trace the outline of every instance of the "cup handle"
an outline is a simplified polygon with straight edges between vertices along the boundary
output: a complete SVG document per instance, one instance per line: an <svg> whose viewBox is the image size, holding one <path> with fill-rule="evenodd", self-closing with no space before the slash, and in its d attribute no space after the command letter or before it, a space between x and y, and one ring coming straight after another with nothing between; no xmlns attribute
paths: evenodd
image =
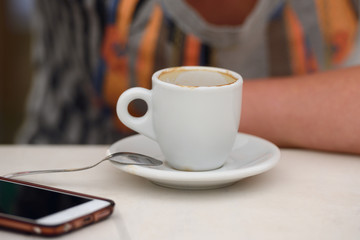
<svg viewBox="0 0 360 240"><path fill-rule="evenodd" d="M127 90L123 93L121 95L118 100L116 108L118 117L119 117L120 121L128 127L156 141L156 136L154 130L152 120L151 90L146 89L144 88L136 87ZM147 105L147 112L141 117L135 117L130 114L128 110L128 106L130 102L137 99L140 99L145 101Z"/></svg>

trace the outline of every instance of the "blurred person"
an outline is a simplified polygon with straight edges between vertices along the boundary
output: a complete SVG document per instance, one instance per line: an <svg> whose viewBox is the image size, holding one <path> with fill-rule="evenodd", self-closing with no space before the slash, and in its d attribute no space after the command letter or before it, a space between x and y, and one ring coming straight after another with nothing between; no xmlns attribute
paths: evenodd
<svg viewBox="0 0 360 240"><path fill-rule="evenodd" d="M132 133L118 121L115 111L116 102L120 94L128 88L137 86L151 88L151 75L157 70L168 67L186 65L202 65L226 68L240 73L244 79L242 116L239 131L256 135L269 140L281 147L296 147L339 152L360 153L360 77L359 0L304 0L300 1L282 0L224 0L220 2L215 0L116 0L52 1L38 0L35 18L34 59L35 74L34 83L28 103L27 117L17 139L22 143L78 143L106 144L111 143ZM136 115L141 115L147 107L135 102L130 110Z"/></svg>

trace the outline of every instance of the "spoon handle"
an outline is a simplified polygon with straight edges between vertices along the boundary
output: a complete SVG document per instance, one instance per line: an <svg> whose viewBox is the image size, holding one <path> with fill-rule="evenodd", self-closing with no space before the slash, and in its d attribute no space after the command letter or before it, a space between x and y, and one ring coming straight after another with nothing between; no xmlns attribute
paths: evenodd
<svg viewBox="0 0 360 240"><path fill-rule="evenodd" d="M26 171L11 173L7 174L1 177L8 178L12 178L22 176L40 174L50 173L69 172L80 171L89 169L94 167L107 160L109 160L110 159L106 158L92 165L85 167L78 168L64 169L38 170L30 171Z"/></svg>

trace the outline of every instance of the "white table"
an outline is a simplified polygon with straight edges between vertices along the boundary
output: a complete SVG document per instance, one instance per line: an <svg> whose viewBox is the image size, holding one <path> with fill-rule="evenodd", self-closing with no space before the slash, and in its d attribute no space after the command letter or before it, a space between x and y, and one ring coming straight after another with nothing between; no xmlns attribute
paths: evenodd
<svg viewBox="0 0 360 240"><path fill-rule="evenodd" d="M329 239L360 240L360 156L336 154L299 150L281 149L282 156L279 164L271 170L263 174L245 179L229 187L212 190L177 190L157 186L142 178L122 172L106 162L93 169L75 173L62 173L27 176L19 179L46 185L100 196L112 199L116 202L115 212L109 219L63 236L56 239L157 239L293 239ZM0 147L0 175L15 171L84 166L95 162L104 156L107 146L4 146ZM37 236L23 235L11 232L0 230L0 239L37 239Z"/></svg>

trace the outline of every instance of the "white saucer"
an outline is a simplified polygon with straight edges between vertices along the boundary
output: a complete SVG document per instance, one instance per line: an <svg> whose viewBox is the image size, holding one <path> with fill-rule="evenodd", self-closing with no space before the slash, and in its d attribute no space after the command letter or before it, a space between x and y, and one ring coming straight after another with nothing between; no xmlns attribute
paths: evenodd
<svg viewBox="0 0 360 240"><path fill-rule="evenodd" d="M223 187L234 183L244 178L262 173L274 167L279 160L280 156L280 151L274 144L261 138L246 134L238 133L233 150L225 164L220 168L212 171L192 172L181 171L170 168L167 164L157 143L150 139L141 135L136 135L125 138L111 145L107 152L108 154L120 151L134 152L144 154L158 159L164 161L163 166L151 167L128 165L123 165L112 162L116 167L128 173L143 177L158 185L175 188L186 189L206 189Z"/></svg>

